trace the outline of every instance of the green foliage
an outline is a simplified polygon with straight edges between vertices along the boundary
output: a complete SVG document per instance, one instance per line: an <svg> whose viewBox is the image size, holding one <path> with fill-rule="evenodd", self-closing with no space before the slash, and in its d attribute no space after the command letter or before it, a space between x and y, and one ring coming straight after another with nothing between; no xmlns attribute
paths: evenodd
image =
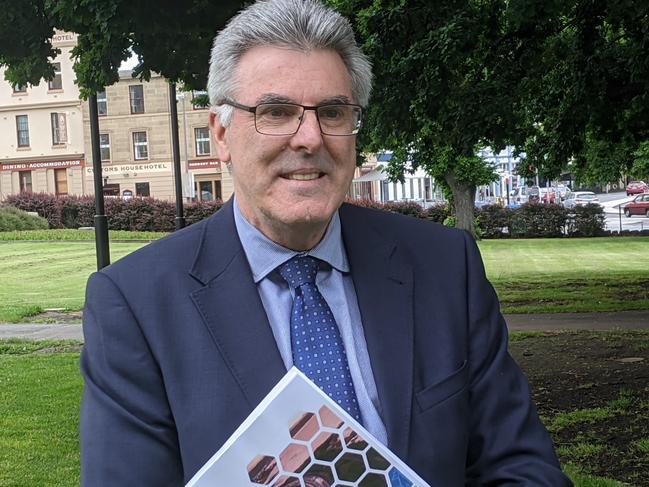
<svg viewBox="0 0 649 487"><path fill-rule="evenodd" d="M78 44L74 49L76 79L84 97L116 82L121 62L129 58L132 50L141 61L134 71L135 76L148 80L153 72L158 72L172 82L181 82L190 89L205 89L210 48L214 35L243 4L242 0L222 0L218 2L208 2L204 0L186 0L158 2L153 9L150 2L139 0L48 0L7 3L0 12L0 64L8 65L7 78L13 82L38 84L41 78L52 78L53 70L47 59L57 55L50 42L54 27L79 34Z"/></svg>
<svg viewBox="0 0 649 487"><path fill-rule="evenodd" d="M605 215L603 207L597 204L589 204L574 207L567 212L567 234L571 236L589 237L603 235L605 227Z"/></svg>
<svg viewBox="0 0 649 487"><path fill-rule="evenodd" d="M509 233L512 237L558 237L563 235L566 221L567 211L562 206L552 204L548 205L542 204L525 204L512 211Z"/></svg>
<svg viewBox="0 0 649 487"><path fill-rule="evenodd" d="M49 228L47 220L39 216L29 214L26 212L10 206L0 207L0 232L4 232L20 230L41 230Z"/></svg>
<svg viewBox="0 0 649 487"><path fill-rule="evenodd" d="M0 11L0 65L8 66L4 77L12 84L19 84L24 86L28 84L37 85L42 78L51 79L54 75L54 71L47 58L55 58L59 51L52 47L50 40L54 33L54 23L46 11L44 0L31 1L4 2Z"/></svg>
<svg viewBox="0 0 649 487"><path fill-rule="evenodd" d="M640 179L645 181L649 180L649 141L642 141L638 148L633 154L634 158L632 167L630 172L633 178Z"/></svg>
<svg viewBox="0 0 649 487"><path fill-rule="evenodd" d="M173 202L151 198L134 198L128 199L113 198L105 200L105 211L108 218L109 229L117 230L146 232L169 232L174 231L175 207ZM5 202L27 211L34 211L46 218L51 228L74 228L94 226L95 203L93 197L87 196L59 196L43 193L22 193L8 196ZM223 203L219 201L201 201L185 204L184 209L187 225L192 224L209 216L220 209Z"/></svg>
<svg viewBox="0 0 649 487"><path fill-rule="evenodd" d="M446 217L443 222L443 225L447 227L454 228L456 227L456 219L455 217L450 215L451 216Z"/></svg>
<svg viewBox="0 0 649 487"><path fill-rule="evenodd" d="M518 0L520 16L529 22L524 30L529 39L528 48L532 48L534 62L527 64L528 78L519 85L521 102L519 108L525 118L523 143L519 147L526 152L528 162L539 169L541 177L555 177L571 162L569 169L584 182L600 182L615 181L630 169L633 152L640 142L649 139L649 105L645 102L649 84L649 64L646 57L646 48L649 36L646 26L646 2L634 0L628 1L594 2L579 0L551 3L551 8L541 13L526 8L530 0Z"/></svg>
<svg viewBox="0 0 649 487"><path fill-rule="evenodd" d="M462 3L426 2L415 0L389 0L378 2L362 0L338 0L331 2L351 17L365 51L374 62L375 86L365 125L366 132L359 142L371 151L388 148L394 151L387 171L391 179L399 179L403 172L421 167L438 181L445 181L453 192L458 226L472 230L473 220L471 215L475 186L493 180L493 170L477 156L477 148L489 145L497 149L505 145L516 125L516 114L513 96L517 82L524 73L513 53L517 42L503 37L506 28L504 12L507 3L503 1Z"/></svg>

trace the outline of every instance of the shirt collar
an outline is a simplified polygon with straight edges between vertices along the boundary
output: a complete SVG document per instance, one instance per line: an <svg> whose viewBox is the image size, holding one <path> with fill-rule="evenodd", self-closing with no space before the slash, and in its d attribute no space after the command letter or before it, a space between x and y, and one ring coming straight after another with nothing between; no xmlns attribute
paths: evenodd
<svg viewBox="0 0 649 487"><path fill-rule="evenodd" d="M289 260L296 255L301 254L309 255L319 259L341 272L349 272L349 266L342 239L340 219L337 210L334 214L321 241L312 249L306 252L298 252L284 247L270 240L249 222L241 213L235 195L233 207L235 226L251 269L255 283L259 282L280 265Z"/></svg>

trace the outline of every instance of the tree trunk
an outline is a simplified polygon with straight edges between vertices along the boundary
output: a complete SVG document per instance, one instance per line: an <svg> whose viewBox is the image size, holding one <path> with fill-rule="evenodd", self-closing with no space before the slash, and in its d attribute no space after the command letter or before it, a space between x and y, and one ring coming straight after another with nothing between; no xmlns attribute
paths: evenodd
<svg viewBox="0 0 649 487"><path fill-rule="evenodd" d="M475 186L458 182L452 172L446 175L446 180L453 194L456 224L456 228L460 228L466 230L475 238L478 236L476 234L474 212L475 200Z"/></svg>

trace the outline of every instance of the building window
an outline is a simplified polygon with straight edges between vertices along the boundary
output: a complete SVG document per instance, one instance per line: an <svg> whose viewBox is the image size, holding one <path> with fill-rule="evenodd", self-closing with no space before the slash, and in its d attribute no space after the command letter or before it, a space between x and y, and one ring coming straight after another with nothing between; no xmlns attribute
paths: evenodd
<svg viewBox="0 0 649 487"><path fill-rule="evenodd" d="M67 134L66 117L65 113L51 113L52 145L63 145L67 143Z"/></svg>
<svg viewBox="0 0 649 487"><path fill-rule="evenodd" d="M28 192L32 192L32 176L31 171L21 171L18 173L19 177L20 191L22 193Z"/></svg>
<svg viewBox="0 0 649 487"><path fill-rule="evenodd" d="M30 146L28 115L16 115L17 137L18 147L28 147Z"/></svg>
<svg viewBox="0 0 649 487"><path fill-rule="evenodd" d="M149 182L141 182L139 183L135 183L136 195L136 196L141 197L149 197L150 195L150 187Z"/></svg>
<svg viewBox="0 0 649 487"><path fill-rule="evenodd" d="M61 64L59 63L52 63L54 70L55 75L53 79L48 82L48 86L49 90L62 90Z"/></svg>
<svg viewBox="0 0 649 487"><path fill-rule="evenodd" d="M17 84L12 85L13 93L17 94L21 93L26 93L26 87L25 85Z"/></svg>
<svg viewBox="0 0 649 487"><path fill-rule="evenodd" d="M195 148L197 156L203 156L210 155L210 136L208 127L200 127L194 129L195 137Z"/></svg>
<svg viewBox="0 0 649 487"><path fill-rule="evenodd" d="M56 195L68 195L67 169L54 169L55 183L55 189Z"/></svg>
<svg viewBox="0 0 649 487"><path fill-rule="evenodd" d="M120 184L116 183L113 183L109 184L104 184L103 187L103 194L104 196L115 197L119 197L120 195Z"/></svg>
<svg viewBox="0 0 649 487"><path fill-rule="evenodd" d="M110 161L111 157L110 152L110 139L109 134L99 134L100 143L100 147L101 161L103 162Z"/></svg>
<svg viewBox="0 0 649 487"><path fill-rule="evenodd" d="M100 91L102 92L98 92L96 96L97 100L97 105L98 115L101 116L106 116L107 114L107 102L106 91Z"/></svg>
<svg viewBox="0 0 649 487"><path fill-rule="evenodd" d="M197 199L200 201L205 201L222 200L221 180L203 180L195 181L195 188Z"/></svg>
<svg viewBox="0 0 649 487"><path fill-rule="evenodd" d="M133 132L133 151L135 160L143 160L148 159L148 147L147 132Z"/></svg>
<svg viewBox="0 0 649 487"><path fill-rule="evenodd" d="M129 85L130 104L130 108L131 114L144 113L144 104L143 85Z"/></svg>

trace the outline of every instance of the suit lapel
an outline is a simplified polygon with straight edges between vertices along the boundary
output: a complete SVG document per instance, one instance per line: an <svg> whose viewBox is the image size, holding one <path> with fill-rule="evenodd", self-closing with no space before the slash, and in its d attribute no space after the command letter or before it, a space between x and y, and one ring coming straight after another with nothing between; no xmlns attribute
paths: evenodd
<svg viewBox="0 0 649 487"><path fill-rule="evenodd" d="M365 215L358 209L343 205L340 212L344 240L360 311L372 367L382 409L382 415L388 434L389 447L401 458L406 458L409 436L413 386L413 284L412 269L395 242L387 241L378 228L369 225Z"/></svg>
<svg viewBox="0 0 649 487"><path fill-rule="evenodd" d="M243 250L237 234L230 200L218 213L207 222L200 247L190 273L206 286L192 293L192 299L202 317L215 344L245 396L251 408L255 407L286 372L285 368Z"/></svg>

